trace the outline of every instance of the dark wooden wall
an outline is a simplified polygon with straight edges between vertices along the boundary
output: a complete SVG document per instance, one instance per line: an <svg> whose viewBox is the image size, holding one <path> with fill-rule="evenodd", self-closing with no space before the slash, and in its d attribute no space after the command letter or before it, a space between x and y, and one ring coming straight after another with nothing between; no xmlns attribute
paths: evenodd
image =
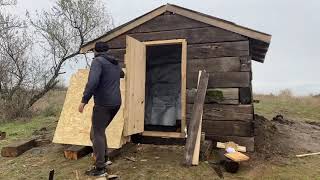
<svg viewBox="0 0 320 180"><path fill-rule="evenodd" d="M251 60L249 56L249 40L247 37L234 33L174 14L164 14L128 32L109 41L110 53L123 62L126 47L125 36L129 35L141 41L176 39L186 39L188 44L187 55L187 78L188 98L187 119L190 115L191 109L198 76L198 71L204 69L210 73L208 88L209 88L206 98L204 109L203 122L203 128L208 138L228 140L233 140L243 145L252 146L253 126L252 128L253 118L253 113L251 83Z"/></svg>

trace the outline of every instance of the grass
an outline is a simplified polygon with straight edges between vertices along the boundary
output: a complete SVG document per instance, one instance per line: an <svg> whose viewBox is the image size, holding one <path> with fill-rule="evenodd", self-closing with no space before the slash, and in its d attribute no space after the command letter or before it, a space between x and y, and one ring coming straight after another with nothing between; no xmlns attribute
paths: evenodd
<svg viewBox="0 0 320 180"><path fill-rule="evenodd" d="M286 117L298 121L320 121L320 97L316 97L308 96L298 97L282 95L277 96L271 95L254 95L254 99L260 100L260 102L254 104L256 114L259 114L271 119L277 115L281 114Z"/></svg>
<svg viewBox="0 0 320 180"><path fill-rule="evenodd" d="M178 146L155 146L150 145L142 146L143 150L138 151L134 150L128 152L117 158L111 168L113 172L120 175L122 179L137 179L141 180L158 179L220 179L207 162L201 162L199 166L188 168L181 166L184 149ZM76 179L76 171L79 172L80 179L88 179L82 174L88 166L92 162L91 157L87 156L76 161L66 160L63 155L63 150L67 147L57 144L51 144L43 147L33 148L20 156L15 158L6 158L0 157L0 179L47 179L50 170L55 168L55 179ZM225 179L289 179L320 179L320 156L302 158L292 158L281 161L250 161L242 164L239 172L235 174L224 173ZM4 123L0 124L0 131L7 131L7 139L0 141L0 148L17 140L27 139L33 136L33 132L45 127L53 134L66 92L53 92L48 96L37 103L35 107L36 115L31 119L24 119L8 123ZM282 114L286 117L301 121L320 121L320 97L302 97L262 95L255 95L254 98L260 100L260 103L255 104L255 113L271 118L278 114ZM135 158L137 162L132 162L125 159L126 156Z"/></svg>
<svg viewBox="0 0 320 180"><path fill-rule="evenodd" d="M53 128L56 126L56 122L54 122L58 119L55 117L48 117L38 116L28 120L22 120L6 123L1 124L0 129L0 131L6 132L7 133L7 137L5 140L1 140L0 142L0 146L3 146L9 144L9 143L17 140L21 140L31 138L34 131L41 129L43 127L49 127Z"/></svg>

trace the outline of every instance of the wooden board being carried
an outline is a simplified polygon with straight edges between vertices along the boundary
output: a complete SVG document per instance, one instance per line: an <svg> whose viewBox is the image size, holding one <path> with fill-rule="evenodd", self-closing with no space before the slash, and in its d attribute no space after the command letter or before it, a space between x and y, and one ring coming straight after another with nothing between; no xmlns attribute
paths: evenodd
<svg viewBox="0 0 320 180"><path fill-rule="evenodd" d="M66 96L64 104L57 127L55 133L53 140L54 143L69 144L85 146L91 146L92 144L90 140L91 118L92 114L93 103L93 99L91 99L85 108L83 113L79 113L78 110L79 102L80 104L82 96L88 77L89 71L82 69L75 74L71 77L70 84ZM125 85L124 79L120 79L120 85L122 100L122 105L120 109L106 130L106 134L109 148L120 148L128 140L123 135L124 120L123 116L123 112Z"/></svg>

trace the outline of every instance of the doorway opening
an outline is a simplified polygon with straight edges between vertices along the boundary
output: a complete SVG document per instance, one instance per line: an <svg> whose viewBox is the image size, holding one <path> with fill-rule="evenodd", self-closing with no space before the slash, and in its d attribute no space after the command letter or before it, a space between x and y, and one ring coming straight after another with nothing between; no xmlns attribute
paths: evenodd
<svg viewBox="0 0 320 180"><path fill-rule="evenodd" d="M182 44L177 44L146 46L146 59L145 104L145 114L144 131L180 132L181 132L181 96L181 80L182 48Z"/></svg>

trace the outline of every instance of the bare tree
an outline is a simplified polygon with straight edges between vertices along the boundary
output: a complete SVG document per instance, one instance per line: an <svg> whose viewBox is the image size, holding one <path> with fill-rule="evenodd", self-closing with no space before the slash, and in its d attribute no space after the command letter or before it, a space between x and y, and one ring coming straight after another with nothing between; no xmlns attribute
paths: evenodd
<svg viewBox="0 0 320 180"><path fill-rule="evenodd" d="M31 106L40 98L57 84L59 75L63 73L63 67L67 60L78 58L77 57L80 53L80 49L83 44L89 40L102 34L109 30L113 27L113 22L111 17L107 12L100 0L58 0L54 6L50 11L45 11L37 14L38 19L36 20L29 18L31 23L35 29L37 34L41 35L41 41L42 49L46 56L45 60L49 63L48 67L49 67L46 77L47 81L41 91L34 95L30 101L28 106Z"/></svg>
<svg viewBox="0 0 320 180"><path fill-rule="evenodd" d="M59 81L59 76L64 73L63 67L68 60L75 60L81 57L80 48L86 42L104 33L113 27L112 18L107 12L100 0L58 0L51 10L36 13L36 17L29 14L26 15L34 32L31 38L30 32L26 24L9 14L0 13L0 105L5 112L10 112L9 118L13 118L21 115L33 106L34 103L56 86ZM0 4L8 5L8 1L0 0Z"/></svg>

